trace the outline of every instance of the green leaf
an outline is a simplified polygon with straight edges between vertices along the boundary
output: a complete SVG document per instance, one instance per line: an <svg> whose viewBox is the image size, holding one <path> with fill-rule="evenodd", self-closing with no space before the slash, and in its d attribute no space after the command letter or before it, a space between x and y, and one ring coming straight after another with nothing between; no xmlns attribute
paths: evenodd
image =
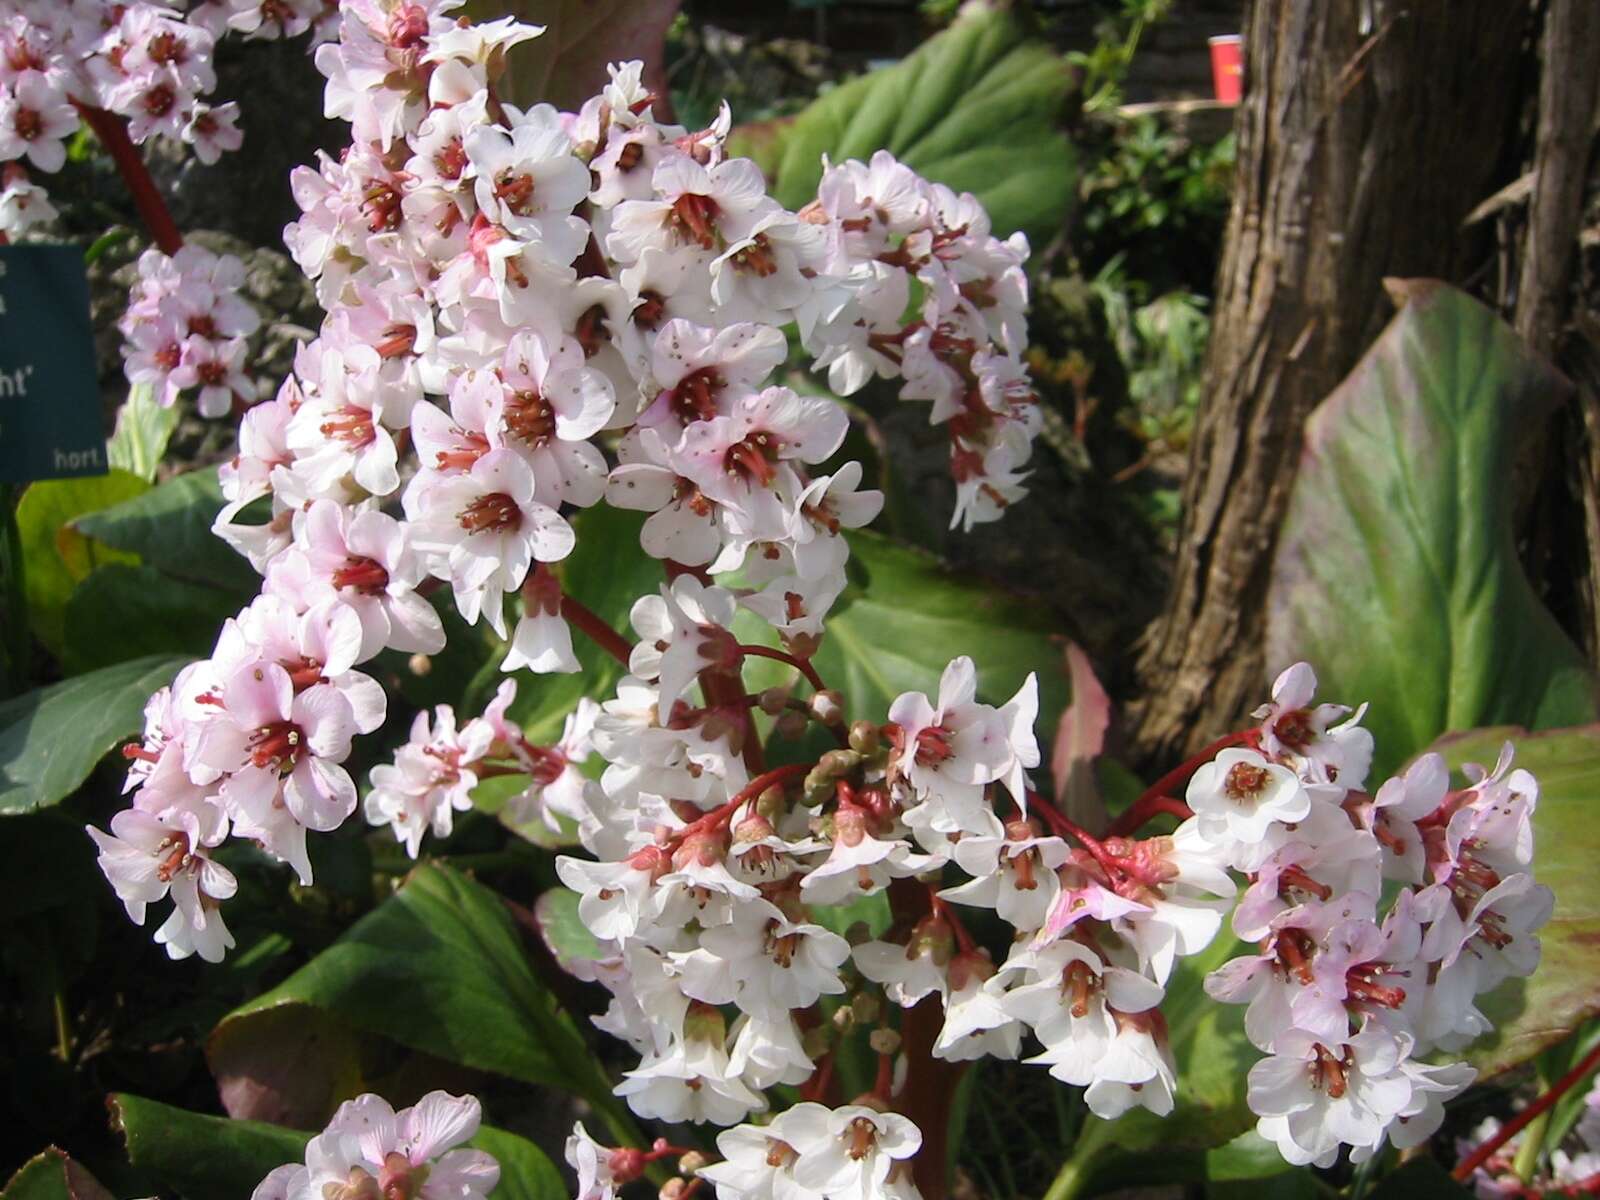
<svg viewBox="0 0 1600 1200"><path fill-rule="evenodd" d="M16 513L23 552L26 593L32 627L38 640L59 657L63 646L65 608L74 586L98 564L113 562L138 562L137 556L89 541L69 525L73 518L119 503L149 489L143 478L115 469L109 475L37 482L27 487Z"/></svg>
<svg viewBox="0 0 1600 1200"><path fill-rule="evenodd" d="M1515 745L1515 765L1531 771L1539 783L1539 799L1533 820L1535 834L1534 877L1553 891L1556 903L1551 921L1539 932L1544 952L1537 972L1527 980L1509 980L1477 1002L1494 1027L1493 1033L1470 1046L1464 1055L1484 1077L1509 1069L1569 1036L1582 1022L1600 1013L1600 992L1594 984L1600 977L1600 888L1595 887L1595 866L1600 850L1600 724L1531 734L1516 728L1485 729L1443 739L1434 746L1455 769L1468 762L1493 766L1505 740Z"/></svg>
<svg viewBox="0 0 1600 1200"><path fill-rule="evenodd" d="M563 886L543 893L535 903L534 914L542 937L558 965L568 973L582 979L594 979L593 969L588 965L603 957L599 943L578 916L579 895Z"/></svg>
<svg viewBox="0 0 1600 1200"><path fill-rule="evenodd" d="M159 1183L163 1191L175 1192L189 1200L242 1200L274 1167L302 1161L310 1134L262 1122L222 1118L183 1110L131 1095L121 1094L111 1097L112 1117L124 1134L131 1165ZM567 1195L559 1171L539 1147L515 1134L485 1126L466 1144L491 1154L501 1165L501 1180L489 1200L561 1200Z"/></svg>
<svg viewBox="0 0 1600 1200"><path fill-rule="evenodd" d="M152 483L179 417L177 404L163 407L156 403L152 385L139 383L131 386L127 399L118 410L114 432L107 445L108 461L112 467L124 470Z"/></svg>
<svg viewBox="0 0 1600 1200"><path fill-rule="evenodd" d="M302 1161L309 1134L262 1122L235 1120L195 1113L132 1095L116 1094L108 1101L113 1127L123 1132L129 1161L136 1170L153 1178L162 1188L190 1200L243 1200L271 1170L287 1163Z"/></svg>
<svg viewBox="0 0 1600 1200"><path fill-rule="evenodd" d="M224 589L242 605L259 590L261 579L246 560L211 532L212 523L225 502L215 468L181 474L133 498L88 514L72 522L77 529L109 546L135 553L145 562L173 578Z"/></svg>
<svg viewBox="0 0 1600 1200"><path fill-rule="evenodd" d="M577 534L577 548L557 567L563 589L632 641L628 615L633 603L642 595L655 593L665 579L662 563L646 555L638 542L645 515L600 505L580 512L573 521ZM576 629L572 630L574 649L583 670L574 674L535 677L519 674L519 699L510 711L534 742L550 743L559 738L564 720L583 696L602 700L612 695L623 672L620 664Z"/></svg>
<svg viewBox="0 0 1600 1200"><path fill-rule="evenodd" d="M239 610L239 600L220 590L175 579L150 566L115 563L96 568L74 591L66 607L63 667L71 675L154 654L183 654L196 658L209 656L223 622Z"/></svg>
<svg viewBox="0 0 1600 1200"><path fill-rule="evenodd" d="M1062 226L1075 186L1074 152L1058 121L1072 84L1067 62L1042 41L1028 39L1015 14L996 8L967 15L928 41L903 62L864 75L821 96L784 131L773 194L790 209L799 209L815 197L825 153L834 164L852 158L867 161L875 150L886 149L928 178L976 195L988 211L999 236L1022 230L1039 246Z"/></svg>
<svg viewBox="0 0 1600 1200"><path fill-rule="evenodd" d="M0 1191L0 1200L112 1200L111 1194L80 1164L56 1147L51 1146L25 1163Z"/></svg>
<svg viewBox="0 0 1600 1200"><path fill-rule="evenodd" d="M171 682L174 675L190 660L187 656L156 655L130 661L37 689L0 705L0 815L23 812L56 803L78 789L107 751L142 730L144 704L155 691Z"/></svg>
<svg viewBox="0 0 1600 1200"><path fill-rule="evenodd" d="M1042 605L949 569L931 554L861 530L850 532L850 584L828 616L825 635L813 663L826 685L844 693L847 717L881 722L894 698L907 690L936 694L941 673L952 658L967 654L977 664L979 698L998 705L1011 697L1030 672L1037 672L1041 710L1037 724L1045 742L1068 701L1069 683L1060 666L1063 654ZM793 677L792 667L747 661L746 675L753 689ZM739 624L740 636L775 641L770 628L752 617Z"/></svg>
<svg viewBox="0 0 1600 1200"><path fill-rule="evenodd" d="M1369 1200L1470 1200L1474 1193L1455 1181L1445 1169L1434 1159L1423 1157L1408 1162L1382 1179L1367 1195Z"/></svg>
<svg viewBox="0 0 1600 1200"><path fill-rule="evenodd" d="M1365 723L1375 736L1377 780L1445 732L1511 722L1540 730L1596 720L1595 680L1587 664L1535 595L1519 567L1512 528L1511 466L1522 431L1532 428L1563 385L1492 312L1460 292L1424 280L1394 285L1405 303L1357 368L1313 413L1273 570L1268 603L1267 659L1274 668L1307 659L1318 672L1321 696L1347 703L1372 702Z"/></svg>
<svg viewBox="0 0 1600 1200"><path fill-rule="evenodd" d="M536 978L503 903L495 893L445 866L429 864L418 868L394 895L350 928L342 938L277 987L229 1014L212 1034L206 1051L214 1074L222 1081L257 1068L263 1053L272 1053L269 1039L247 1037L250 1025L286 1008L327 1012L355 1029L379 1035L438 1058L535 1084L558 1086L578 1094L600 1110L619 1137L636 1133L573 1023Z"/></svg>

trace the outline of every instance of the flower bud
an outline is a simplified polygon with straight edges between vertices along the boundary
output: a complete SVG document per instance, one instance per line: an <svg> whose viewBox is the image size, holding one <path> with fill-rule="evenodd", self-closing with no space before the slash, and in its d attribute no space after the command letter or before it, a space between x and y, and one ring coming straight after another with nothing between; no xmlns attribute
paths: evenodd
<svg viewBox="0 0 1600 1200"><path fill-rule="evenodd" d="M680 1158L678 1164L678 1170L686 1176L693 1175L710 1164L712 1160L710 1156L700 1150L692 1150Z"/></svg>
<svg viewBox="0 0 1600 1200"><path fill-rule="evenodd" d="M775 686L764 690L758 695L758 704L762 711L769 715L776 716L782 714L785 710L789 696L788 688Z"/></svg>
<svg viewBox="0 0 1600 1200"><path fill-rule="evenodd" d="M843 697L839 692L830 689L815 693L808 702L811 715L824 725L831 727L839 725L843 721L844 705Z"/></svg>
<svg viewBox="0 0 1600 1200"><path fill-rule="evenodd" d="M407 666L410 673L417 677L426 677L432 670L432 659L425 654L417 653L410 656Z"/></svg>
<svg viewBox="0 0 1600 1200"><path fill-rule="evenodd" d="M869 757L876 753L880 745L879 729L868 720L857 720L851 724L849 732L849 745L851 749L864 756Z"/></svg>
<svg viewBox="0 0 1600 1200"><path fill-rule="evenodd" d="M880 1027L872 1030L869 1036L869 1045L874 1052L885 1055L894 1055L899 1051L901 1043L901 1036L896 1030L885 1027Z"/></svg>

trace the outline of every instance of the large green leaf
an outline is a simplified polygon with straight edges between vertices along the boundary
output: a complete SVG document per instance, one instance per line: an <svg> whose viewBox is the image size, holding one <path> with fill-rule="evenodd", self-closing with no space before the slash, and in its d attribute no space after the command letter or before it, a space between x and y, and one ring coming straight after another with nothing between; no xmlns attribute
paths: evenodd
<svg viewBox="0 0 1600 1200"><path fill-rule="evenodd" d="M190 1112L124 1093L111 1098L112 1117L125 1136L129 1160L135 1169L186 1200L242 1200L276 1166L302 1161L309 1134L262 1122L229 1119ZM489 1153L501 1164L501 1179L489 1200L560 1200L567 1195L558 1170L537 1146L523 1138L498 1129L483 1126L468 1144Z"/></svg>
<svg viewBox="0 0 1600 1200"><path fill-rule="evenodd" d="M209 656L222 623L242 607L238 598L222 590L174 578L146 564L114 563L98 567L73 591L66 608L62 668L71 675L154 654L186 654L193 657Z"/></svg>
<svg viewBox="0 0 1600 1200"><path fill-rule="evenodd" d="M73 588L98 564L113 562L137 562L137 556L86 539L70 525L74 518L122 502L148 489L148 482L133 474L116 469L104 476L42 481L29 485L15 513L22 543L26 593L32 631L42 644L58 655L62 650L65 608Z"/></svg>
<svg viewBox="0 0 1600 1200"><path fill-rule="evenodd" d="M1600 889L1594 866L1600 859L1600 725L1530 734L1517 728L1486 729L1442 739L1435 747L1456 768L1469 761L1492 767L1505 741L1515 744L1515 764L1532 772L1540 786L1535 818L1534 876L1554 892L1556 908L1540 935L1544 952L1537 972L1527 980L1510 980L1478 1002L1496 1029L1469 1049L1466 1056L1484 1077L1511 1068L1565 1038L1582 1022L1600 1012Z"/></svg>
<svg viewBox="0 0 1600 1200"><path fill-rule="evenodd" d="M84 1167L58 1148L51 1146L25 1163L0 1190L0 1200L112 1200L111 1195Z"/></svg>
<svg viewBox="0 0 1600 1200"><path fill-rule="evenodd" d="M1022 229L1037 246L1060 229L1075 187L1074 153L1058 121L1072 84L1068 64L1044 42L1030 39L1009 9L985 8L965 16L896 65L871 72L822 96L784 129L773 194L789 208L799 208L815 197L825 154L835 163L854 158L866 161L874 151L885 148L926 177L977 196L984 203L1000 236Z"/></svg>
<svg viewBox="0 0 1600 1200"><path fill-rule="evenodd" d="M585 1097L621 1136L632 1136L632 1125L573 1023L532 973L526 952L498 895L446 866L429 864L418 868L395 894L349 929L338 941L277 987L229 1014L212 1034L206 1051L213 1071L224 1083L241 1074L258 1073L282 1051L282 1041L269 1035L268 1022L286 1023L282 1010L313 1010L438 1058L536 1084L558 1086Z"/></svg>
<svg viewBox="0 0 1600 1200"><path fill-rule="evenodd" d="M237 596L240 605L256 593L262 581L246 560L210 531L213 521L225 503L215 468L188 472L132 498L77 518L72 525L104 544L139 554L142 561L177 579L217 587Z"/></svg>
<svg viewBox="0 0 1600 1200"><path fill-rule="evenodd" d="M0 706L0 815L24 812L60 801L84 782L103 755L143 727L143 708L152 693L169 683L178 670L190 660L187 656L155 655L121 663L24 694Z"/></svg>
<svg viewBox="0 0 1600 1200"><path fill-rule="evenodd" d="M1561 393L1562 382L1492 312L1458 291L1423 280L1393 285L1403 304L1398 314L1353 372L1313 413L1273 571L1268 610L1267 658L1275 669L1302 658L1316 667L1325 697L1348 703L1371 701L1366 723L1376 737L1378 778L1446 732L1511 722L1537 729L1581 724L1597 718L1593 674L1533 592L1518 564L1511 521L1511 466L1520 437Z"/></svg>

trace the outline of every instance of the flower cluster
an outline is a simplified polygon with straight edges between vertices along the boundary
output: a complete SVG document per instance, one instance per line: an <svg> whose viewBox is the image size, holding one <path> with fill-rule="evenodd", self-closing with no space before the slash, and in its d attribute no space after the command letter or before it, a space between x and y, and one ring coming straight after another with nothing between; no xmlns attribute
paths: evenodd
<svg viewBox="0 0 1600 1200"><path fill-rule="evenodd" d="M1551 915L1554 897L1530 875L1538 784L1526 770L1512 770L1509 744L1492 772L1468 767L1469 787L1452 789L1444 760L1430 752L1370 795L1362 791L1371 760L1372 738L1338 705L1310 706L1316 680L1304 663L1280 675L1251 746L1225 750L1191 779L1187 795L1199 836L1215 859L1249 880L1232 917L1233 931L1257 951L1234 959L1207 978L1207 994L1224 1002L1247 1004L1245 1032L1266 1055L1250 1072L1249 1098L1261 1135L1275 1142L1288 1162L1330 1165L1342 1145L1359 1161L1388 1141L1403 1148L1424 1142L1440 1125L1444 1101L1464 1090L1475 1074L1466 1064L1427 1065L1418 1057L1434 1049L1458 1050L1491 1027L1473 999L1508 978L1531 975L1540 955L1536 931ZM1385 880L1400 886L1392 902L1380 913Z"/></svg>
<svg viewBox="0 0 1600 1200"><path fill-rule="evenodd" d="M0 177L0 233L12 237L55 215L44 190L31 181L22 161L45 173L59 172L66 160L66 140L79 129L81 109L105 110L126 121L128 135L135 144L157 136L182 144L207 164L241 144L236 103L212 105L205 98L217 86L213 60L215 40L227 23L209 19L219 8L241 8L242 4L209 0L187 15L152 0L7 0L0 4L0 163L6 164Z"/></svg>
<svg viewBox="0 0 1600 1200"><path fill-rule="evenodd" d="M255 400L255 386L245 372L246 339L261 326L255 308L238 294L244 282L244 264L232 255L217 255L190 243L169 257L157 248L147 249L138 261L138 277L119 327L126 340L122 348L128 382L150 386L160 406L170 407L183 391L194 389L201 416L217 418L243 408Z"/></svg>
<svg viewBox="0 0 1600 1200"><path fill-rule="evenodd" d="M415 1105L397 1112L376 1094L364 1094L341 1105L325 1129L307 1143L304 1164L286 1164L271 1171L252 1192L252 1200L362 1200L379 1197L407 1197L411 1200L484 1200L500 1180L500 1166L485 1150L458 1148L478 1132L482 1110L476 1098L435 1091L423 1096Z"/></svg>
<svg viewBox="0 0 1600 1200"><path fill-rule="evenodd" d="M581 841L600 861L559 858L558 871L606 954L592 972L614 995L598 1026L630 1042L642 1059L616 1089L642 1117L732 1125L766 1109L771 1087L817 1084L839 1023L821 1019L830 1010L877 1023L872 1040L885 1059L876 1090L843 1110L803 1104L765 1125L739 1124L719 1141L728 1161L702 1172L728 1196L773 1194L837 1195L814 1148L890 1136L865 1116L904 1102L898 1031L883 1012L937 996L944 1023L923 1053L949 1060L1022 1057L1079 1088L1093 1113L1109 1120L1136 1106L1164 1115L1173 1108L1177 1074L1160 1007L1177 959L1206 949L1231 911L1234 933L1259 947L1212 974L1205 987L1220 1002L1249 1002L1246 1031L1269 1056L1250 1072L1249 1102L1288 1161L1328 1165L1343 1145L1359 1160L1383 1144L1418 1145L1438 1128L1444 1104L1474 1077L1465 1064L1428 1065L1416 1057L1430 1048L1457 1049L1487 1027L1471 998L1509 976L1532 972L1552 897L1528 875L1536 783L1504 758L1492 774L1469 768L1470 786L1452 791L1441 759L1429 754L1372 795L1362 792L1374 748L1357 712L1312 702L1315 678L1303 663L1282 674L1256 728L1223 740L1224 749L1157 784L1133 819L1166 810L1185 817L1171 835L1095 837L1028 787L1027 770L1038 764L1033 680L1000 708L978 701L972 662L951 662L935 699L913 692L896 699L884 724L856 721L844 747L814 763L749 777L740 756L739 724L710 698L728 692L716 679L740 660L723 627L735 599L684 576L656 603L640 602L633 672L594 722L593 744L608 765L577 823ZM880 937L847 942L824 911L887 890L896 921ZM990 908L1014 930L1003 963L965 929L956 906ZM892 1169L885 1158L873 1184L849 1195L890 1195ZM1383 879L1406 884L1379 921ZM808 707L824 721L841 719L824 692ZM1162 793L1188 780L1186 805ZM690 618L663 622L661 606Z"/></svg>
<svg viewBox="0 0 1600 1200"><path fill-rule="evenodd" d="M848 420L836 400L769 384L788 346L779 322L810 328L818 304L838 320L865 302L853 249L865 217L836 197L803 220L771 200L753 163L724 155L727 116L700 133L657 121L637 63L612 68L612 84L575 114L505 106L493 92L508 49L541 31L508 19L475 26L450 15L458 0L343 6L336 40L318 48L328 111L352 122L352 149L293 179L303 216L284 235L328 311L276 398L244 410L237 456L220 472L227 502L214 527L263 573L262 595L228 625L211 660L192 668L155 703L131 781L135 810L172 823L149 847L108 849L107 868L136 911L166 891L144 877L150 855L177 856L153 878L194 869L230 833L255 840L310 880L305 832L335 828L355 810L356 790L343 765L353 737L382 723L384 698L360 667L384 650L431 656L445 647L444 624L425 593L446 586L459 614L508 640L505 670L576 671L567 599L551 567L574 549L573 513L603 501L647 513L640 541L679 578L635 607L635 674L661 682L669 710L702 664L741 652L728 627L738 606L765 620L802 660L815 650L825 614L844 588L845 530L870 522L883 503L855 463L814 473L842 442ZM838 167L828 178L858 177L857 203L877 212L863 180L881 176L895 234L878 238L902 275L914 268L930 296L946 278L947 308L922 312L978 340L987 320L1012 349L1021 341L1020 243L992 239L971 197L955 197L882 160ZM418 721L411 745L376 775L365 813L415 850L423 828L446 830L480 772L519 769L534 781L518 805L546 822L582 815L565 764L581 757L581 731L554 747L528 747L501 708L457 732L452 713ZM188 247L171 258L150 252L127 323L130 373L171 395L194 385L210 413L248 401L238 342L254 317L234 292L238 264ZM181 936L168 931L168 949L218 954L227 942L214 887L198 886ZM1008 423L1034 401L1011 392Z"/></svg>

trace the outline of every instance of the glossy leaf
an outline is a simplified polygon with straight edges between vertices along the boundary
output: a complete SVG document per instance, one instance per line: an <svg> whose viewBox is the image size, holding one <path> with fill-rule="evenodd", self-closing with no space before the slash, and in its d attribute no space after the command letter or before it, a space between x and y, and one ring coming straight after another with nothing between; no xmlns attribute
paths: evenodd
<svg viewBox="0 0 1600 1200"><path fill-rule="evenodd" d="M110 466L129 472L147 481L153 481L172 434L177 426L180 410L176 404L163 407L156 402L153 387L147 383L132 384L127 398L118 410L114 432L107 444L107 456Z"/></svg>
<svg viewBox="0 0 1600 1200"><path fill-rule="evenodd" d="M190 659L186 656L154 655L126 662L35 690L0 705L0 815L22 812L56 803L78 789L107 751L142 730L144 705L152 693L166 685Z"/></svg>
<svg viewBox="0 0 1600 1200"><path fill-rule="evenodd" d="M1321 696L1349 703L1372 702L1365 722L1377 738L1377 779L1447 731L1511 722L1537 729L1580 724L1596 719L1595 680L1586 662L1533 593L1518 564L1511 521L1511 465L1520 438L1561 395L1562 383L1493 313L1459 291L1427 281L1393 285L1403 306L1375 345L1308 422L1301 461L1273 570L1269 600L1267 658L1274 669L1305 658L1318 672Z"/></svg>
<svg viewBox="0 0 1600 1200"><path fill-rule="evenodd" d="M124 1134L129 1160L135 1169L159 1183L164 1192L181 1194L188 1200L242 1200L276 1166L303 1160L308 1133L261 1122L215 1117L179 1109L124 1093L110 1099L113 1120ZM493 1155L501 1166L501 1180L489 1200L564 1200L566 1192L558 1169L536 1145L512 1133L485 1126L467 1144Z"/></svg>
<svg viewBox="0 0 1600 1200"><path fill-rule="evenodd" d="M73 591L66 608L62 667L72 675L152 654L186 654L194 658L209 656L223 622L241 608L238 598L221 590L175 579L150 566L116 563L98 567Z"/></svg>
<svg viewBox="0 0 1600 1200"><path fill-rule="evenodd" d="M632 642L633 638L627 615L638 597L655 592L665 580L663 564L645 554L638 541L644 515L599 505L576 516L577 546L570 557L557 566L563 588ZM523 724L531 740L549 744L559 737L566 717L584 696L602 700L614 694L616 682L623 674L621 665L576 629L572 630L574 649L583 669L576 674L539 676L519 675L519 698L511 713Z"/></svg>
<svg viewBox="0 0 1600 1200"><path fill-rule="evenodd" d="M942 671L953 657L968 655L977 664L979 698L997 705L1011 698L1030 672L1037 672L1040 700L1039 730L1045 731L1045 741L1068 700L1069 684L1059 666L1061 651L1043 606L980 580L954 572L928 553L868 532L851 532L850 584L829 614L822 643L813 661L825 684L844 693L848 717L882 722L893 699L906 691L922 691L935 698ZM746 663L746 678L754 688L793 678L791 667L764 663ZM740 636L773 638L769 627L753 619L740 622Z"/></svg>
<svg viewBox="0 0 1600 1200"><path fill-rule="evenodd" d="M1516 751L1515 764L1534 773L1541 789L1535 815L1534 877L1554 891L1556 909L1540 935L1543 951L1539 968L1529 980L1509 980L1477 1003L1495 1026L1494 1033L1470 1046L1465 1056L1485 1077L1511 1068L1568 1036L1580 1023L1600 1012L1600 888L1595 887L1595 865L1600 856L1600 725L1530 734L1515 728L1486 729L1441 740L1436 747L1455 769L1470 761L1492 767L1505 740L1513 741Z"/></svg>
<svg viewBox="0 0 1600 1200"><path fill-rule="evenodd" d="M0 1190L0 1200L112 1200L112 1196L87 1169L56 1147L51 1146L25 1163Z"/></svg>
<svg viewBox="0 0 1600 1200"><path fill-rule="evenodd" d="M591 980L596 977L592 964L603 956L598 942L578 916L579 895L563 886L543 893L536 902L534 912L541 936L556 962L562 969L580 979Z"/></svg>
<svg viewBox="0 0 1600 1200"><path fill-rule="evenodd" d="M149 489L145 480L125 471L113 470L108 475L36 482L26 489L15 513L23 551L26 594L32 630L41 643L59 656L63 645L65 608L75 585L97 565L113 562L138 562L137 556L87 539L70 525L74 518L121 502Z"/></svg>
<svg viewBox="0 0 1600 1200"><path fill-rule="evenodd" d="M1067 62L1043 42L1028 38L1016 16L1001 8L986 8L963 17L901 63L866 74L823 95L782 131L766 131L782 141L773 193L784 205L797 210L815 197L825 154L835 163L852 158L866 161L877 149L886 149L928 178L974 194L983 202L1000 237L1021 229L1037 247L1061 228L1075 186L1075 156L1058 120L1072 85Z"/></svg>
<svg viewBox="0 0 1600 1200"><path fill-rule="evenodd" d="M210 531L212 523L225 502L214 468L182 474L126 501L86 514L72 522L76 528L106 545L138 554L143 562L174 578L222 589L237 597L236 608L249 600L259 589L261 580L249 563Z"/></svg>
<svg viewBox="0 0 1600 1200"><path fill-rule="evenodd" d="M321 1011L352 1027L451 1062L536 1084L559 1086L583 1096L618 1129L632 1128L574 1025L531 972L528 957L498 895L448 867L429 864L416 869L394 895L350 928L339 940L280 985L226 1016L207 1046L211 1068L223 1085L238 1074L260 1070L260 1056L275 1053L273 1039L246 1035L286 1009Z"/></svg>

